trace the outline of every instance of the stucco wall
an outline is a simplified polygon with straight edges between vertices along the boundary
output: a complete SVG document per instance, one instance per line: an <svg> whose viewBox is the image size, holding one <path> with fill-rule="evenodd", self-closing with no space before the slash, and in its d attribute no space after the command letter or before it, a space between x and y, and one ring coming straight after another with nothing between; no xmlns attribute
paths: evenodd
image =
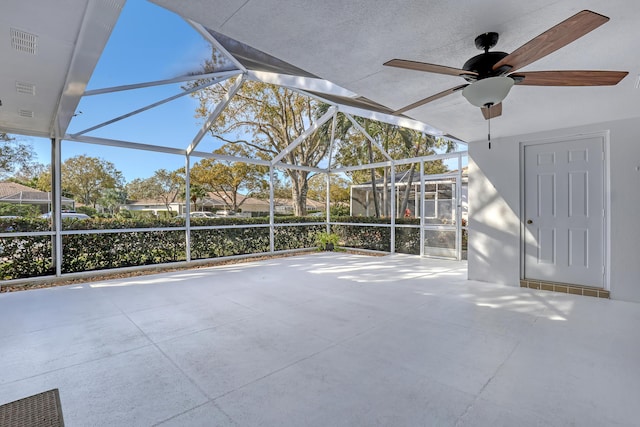
<svg viewBox="0 0 640 427"><path fill-rule="evenodd" d="M520 142L533 141L587 134L609 132L610 220L610 282L611 298L616 299L640 302L640 223L640 118L630 119L493 140L491 151L485 141L469 143L469 209L470 221L468 262L469 279L519 286L520 276Z"/></svg>

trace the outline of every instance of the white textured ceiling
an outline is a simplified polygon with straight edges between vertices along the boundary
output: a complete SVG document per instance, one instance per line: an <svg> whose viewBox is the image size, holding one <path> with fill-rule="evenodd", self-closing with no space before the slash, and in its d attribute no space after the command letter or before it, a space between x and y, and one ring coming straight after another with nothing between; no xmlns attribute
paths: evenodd
<svg viewBox="0 0 640 427"><path fill-rule="evenodd" d="M514 87L504 102L503 116L492 120L492 136L497 137L640 116L640 89L634 88L640 69L640 56L636 52L640 31L640 2L625 0L530 0L526 1L496 0L416 0L304 1L282 0L152 0L157 4L209 28L343 87L394 110L464 82L461 78L381 66L387 60L399 58L439 64L460 68L467 59L479 53L472 42L478 34L494 30L501 35L495 50L510 52L549 28L583 9L589 9L612 18L609 22L560 50L526 67L521 71L544 70L590 69L630 71L629 75L617 86L585 88ZM5 38L0 47L3 66L0 70L0 131L42 136L63 135L122 8L125 0L4 0L0 17L0 33ZM444 132L469 142L486 138L487 125L479 110L468 103L459 92L405 113ZM11 45L11 27L37 36L37 50L34 55L16 51ZM35 95L17 93L17 82L35 85ZM33 117L21 117L21 112L33 112Z"/></svg>
<svg viewBox="0 0 640 427"><path fill-rule="evenodd" d="M625 0L566 0L560 1L462 0L458 1L432 0L303 1L283 0L192 0L188 1L152 0L157 4L228 36L393 109L398 109L415 101L463 83L462 78L385 67L381 66L387 60L397 58L440 64L460 68L466 60L480 52L474 47L474 38L481 33L492 31L500 33L500 41L494 50L510 52L544 31L583 9L589 9L612 18L609 22L560 50L526 67L520 71L595 69L629 71L629 75L616 87L514 87L504 102L503 115L492 121L492 136L497 137L640 116L640 90L633 87L640 70L640 56L636 52L640 31L640 2ZM466 141L480 140L486 137L487 125L479 110L468 103L459 92L405 114Z"/></svg>
<svg viewBox="0 0 640 427"><path fill-rule="evenodd" d="M11 133L50 137L63 135L74 113L75 109L117 19L124 0L2 0L0 16L0 57L3 65L0 69L0 131ZM12 43L12 28L26 35L35 42L32 49L17 50ZM30 91L17 91L17 85Z"/></svg>

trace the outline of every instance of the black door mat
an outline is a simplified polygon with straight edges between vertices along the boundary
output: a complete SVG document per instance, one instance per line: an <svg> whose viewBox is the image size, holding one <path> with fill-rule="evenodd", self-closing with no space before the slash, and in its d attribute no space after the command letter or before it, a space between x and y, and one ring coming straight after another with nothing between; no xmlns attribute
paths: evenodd
<svg viewBox="0 0 640 427"><path fill-rule="evenodd" d="M17 400L0 406L0 426L7 427L63 427L64 425L58 389L53 389L35 395Z"/></svg>

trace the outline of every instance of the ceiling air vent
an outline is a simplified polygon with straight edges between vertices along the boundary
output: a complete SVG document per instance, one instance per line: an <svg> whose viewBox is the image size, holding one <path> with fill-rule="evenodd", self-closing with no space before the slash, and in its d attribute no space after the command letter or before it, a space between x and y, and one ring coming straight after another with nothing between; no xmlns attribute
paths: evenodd
<svg viewBox="0 0 640 427"><path fill-rule="evenodd" d="M28 118L34 118L34 112L30 110L23 109L19 109L18 111L18 115L21 117Z"/></svg>
<svg viewBox="0 0 640 427"><path fill-rule="evenodd" d="M36 89L34 84L24 82L16 81L16 89L17 93L35 96Z"/></svg>
<svg viewBox="0 0 640 427"><path fill-rule="evenodd" d="M38 36L24 31L13 28L10 29L11 39L11 44L14 49L18 51L26 53L34 54L36 53L37 43Z"/></svg>

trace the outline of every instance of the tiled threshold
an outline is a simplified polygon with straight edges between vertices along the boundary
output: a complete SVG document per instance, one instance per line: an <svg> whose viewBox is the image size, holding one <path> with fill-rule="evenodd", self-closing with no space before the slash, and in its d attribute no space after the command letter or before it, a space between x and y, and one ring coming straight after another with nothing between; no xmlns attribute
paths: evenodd
<svg viewBox="0 0 640 427"><path fill-rule="evenodd" d="M602 298L610 298L610 291L604 289L578 285L545 281L525 279L520 279L520 286L526 288L543 290L564 293L579 295Z"/></svg>

